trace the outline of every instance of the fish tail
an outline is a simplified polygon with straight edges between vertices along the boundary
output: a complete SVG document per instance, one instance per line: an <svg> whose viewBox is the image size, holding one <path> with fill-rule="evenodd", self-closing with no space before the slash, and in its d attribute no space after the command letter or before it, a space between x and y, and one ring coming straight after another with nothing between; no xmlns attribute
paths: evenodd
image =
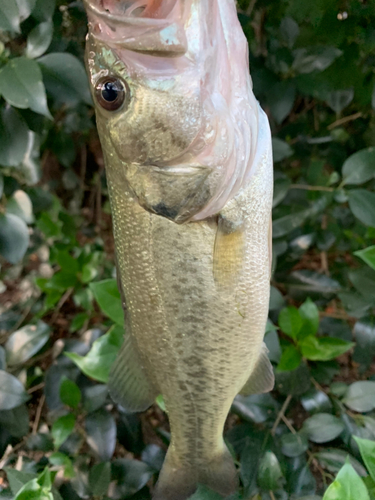
<svg viewBox="0 0 375 500"><path fill-rule="evenodd" d="M186 500L196 491L198 484L205 485L225 497L235 492L238 485L238 475L232 458L229 451L223 442L223 452L206 463L200 462L196 465L191 465L187 462L186 467L181 460L177 461L173 455L172 449L168 451L167 455L154 492L153 500Z"/></svg>

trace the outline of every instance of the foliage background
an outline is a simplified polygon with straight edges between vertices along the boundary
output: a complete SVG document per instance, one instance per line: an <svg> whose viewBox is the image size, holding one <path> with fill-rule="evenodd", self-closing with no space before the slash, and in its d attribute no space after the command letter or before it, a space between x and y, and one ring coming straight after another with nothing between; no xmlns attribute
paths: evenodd
<svg viewBox="0 0 375 500"><path fill-rule="evenodd" d="M276 372L276 387L271 394L236 398L224 435L240 469L241 487L233 499L375 500L375 246L375 72L375 4L369 0L250 0L240 0L238 6L240 20L249 41L251 70L255 94L270 117L274 140L275 176L273 240L274 257L269 320L266 340ZM121 343L123 316L115 282L110 215L102 157L95 127L92 105L82 61L86 22L82 2L65 3L53 0L0 0L0 245L1 261L0 304L0 464L0 499L149 499L169 441L168 424L161 400L143 415L130 415L114 405L107 394L108 369ZM193 499L217 500L217 495L201 488Z"/></svg>

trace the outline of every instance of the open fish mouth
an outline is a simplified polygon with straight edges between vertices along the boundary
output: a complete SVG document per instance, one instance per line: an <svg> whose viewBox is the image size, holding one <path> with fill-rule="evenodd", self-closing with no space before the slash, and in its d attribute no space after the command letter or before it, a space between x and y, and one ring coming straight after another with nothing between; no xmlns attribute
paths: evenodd
<svg viewBox="0 0 375 500"><path fill-rule="evenodd" d="M176 0L84 0L86 10L88 15L90 32L97 38L113 46L156 56L169 57L177 57L185 54L187 47L187 42L182 20L183 16L183 1Z"/></svg>

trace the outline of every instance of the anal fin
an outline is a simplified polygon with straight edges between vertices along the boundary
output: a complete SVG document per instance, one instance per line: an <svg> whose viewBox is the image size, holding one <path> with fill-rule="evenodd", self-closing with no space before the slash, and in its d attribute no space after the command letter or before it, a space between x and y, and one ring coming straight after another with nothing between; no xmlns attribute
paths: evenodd
<svg viewBox="0 0 375 500"><path fill-rule="evenodd" d="M138 354L132 344L130 335L126 332L124 341L111 370L109 380L109 392L114 401L122 406L126 410L130 412L139 412L144 411L152 405L158 393L158 392L148 381L140 362Z"/></svg>
<svg viewBox="0 0 375 500"><path fill-rule="evenodd" d="M267 354L268 350L264 342L263 344L257 361L255 367L246 383L240 392L241 395L246 396L253 394L257 394L264 393L268 392L272 390L274 386L274 374L272 366Z"/></svg>

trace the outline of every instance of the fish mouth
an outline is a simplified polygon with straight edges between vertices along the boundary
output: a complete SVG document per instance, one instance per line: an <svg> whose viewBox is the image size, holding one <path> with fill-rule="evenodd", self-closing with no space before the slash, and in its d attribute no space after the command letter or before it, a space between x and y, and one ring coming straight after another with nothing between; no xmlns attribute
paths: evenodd
<svg viewBox="0 0 375 500"><path fill-rule="evenodd" d="M163 57L178 57L186 53L187 43L183 22L183 1L176 0L83 0L89 21L89 31L96 38L115 48L122 48L137 52Z"/></svg>

